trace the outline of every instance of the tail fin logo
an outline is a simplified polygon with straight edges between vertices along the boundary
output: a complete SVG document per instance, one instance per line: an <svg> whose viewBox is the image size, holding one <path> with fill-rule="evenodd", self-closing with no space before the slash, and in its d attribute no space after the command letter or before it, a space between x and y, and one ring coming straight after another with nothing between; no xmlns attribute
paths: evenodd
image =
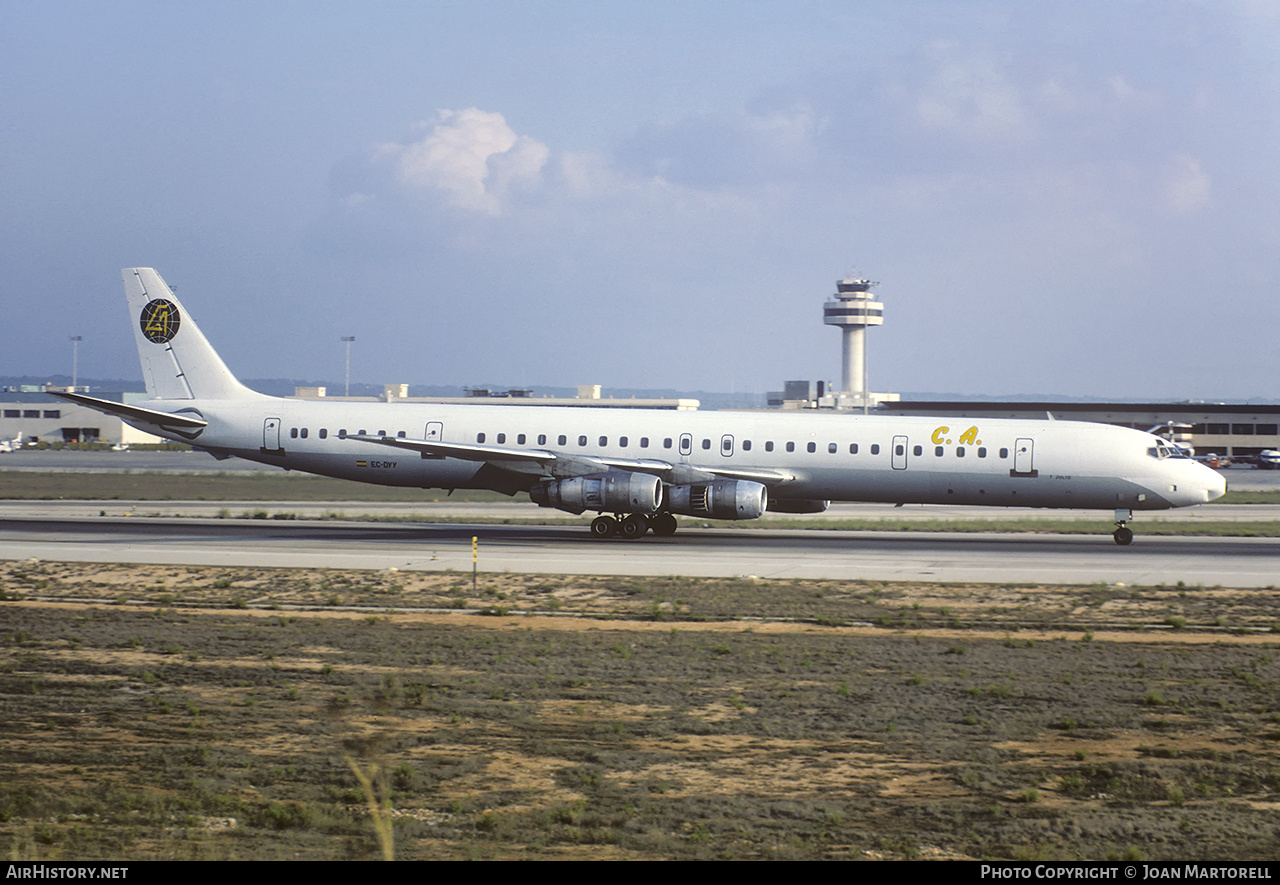
<svg viewBox="0 0 1280 885"><path fill-rule="evenodd" d="M180 324L180 312L174 303L165 299L156 299L147 303L141 311L140 322L141 331L149 341L159 344L167 343L177 334Z"/></svg>

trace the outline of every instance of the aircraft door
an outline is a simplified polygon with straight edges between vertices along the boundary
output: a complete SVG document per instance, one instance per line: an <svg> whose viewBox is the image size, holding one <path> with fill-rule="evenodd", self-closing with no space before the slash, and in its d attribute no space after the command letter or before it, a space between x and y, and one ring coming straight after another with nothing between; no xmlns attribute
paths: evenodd
<svg viewBox="0 0 1280 885"><path fill-rule="evenodd" d="M679 442L679 449L681 456L686 457L690 456L692 452L693 439L691 434L685 433L680 435Z"/></svg>
<svg viewBox="0 0 1280 885"><path fill-rule="evenodd" d="M898 470L906 469L907 465L908 436L895 436L893 438L891 454L891 464L893 469Z"/></svg>
<svg viewBox="0 0 1280 885"><path fill-rule="evenodd" d="M1033 440L1029 438L1020 438L1015 441L1014 452L1014 465L1011 471L1011 475L1026 476L1038 476L1037 472L1034 468L1033 461Z"/></svg>
<svg viewBox="0 0 1280 885"><path fill-rule="evenodd" d="M443 441L443 431L441 422L430 422L425 425L424 434L424 439L428 441L434 441L438 442ZM420 454L421 459L426 460L443 460L446 456L439 454L430 453L423 450Z"/></svg>
<svg viewBox="0 0 1280 885"><path fill-rule="evenodd" d="M281 424L281 419L272 417L264 420L262 452L279 452L281 448L280 440L281 436L280 428Z"/></svg>
<svg viewBox="0 0 1280 885"><path fill-rule="evenodd" d="M725 434L722 437L720 449L722 455L728 457L733 455L734 449L734 436Z"/></svg>

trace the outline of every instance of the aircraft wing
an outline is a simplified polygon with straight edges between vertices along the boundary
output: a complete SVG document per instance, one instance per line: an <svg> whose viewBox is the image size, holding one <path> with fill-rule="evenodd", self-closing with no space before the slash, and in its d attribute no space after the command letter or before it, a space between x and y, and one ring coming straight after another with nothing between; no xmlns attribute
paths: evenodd
<svg viewBox="0 0 1280 885"><path fill-rule="evenodd" d="M461 444L383 436L349 434L346 439L373 443L420 452L428 456L435 455L474 461L519 461L541 463L549 463L557 459L555 453L542 450L514 449L478 444Z"/></svg>
<svg viewBox="0 0 1280 885"><path fill-rule="evenodd" d="M528 474L535 465L549 476L564 477L604 472L613 469L653 475L676 482L697 482L719 477L750 480L768 485L783 483L796 479L791 473L766 469L722 469L695 467L656 459L635 459L594 456L537 449L519 449L479 444L451 443L395 437L364 435L350 435L345 438L421 452L424 456L448 457L488 463L496 467Z"/></svg>
<svg viewBox="0 0 1280 885"><path fill-rule="evenodd" d="M208 422L191 414L174 414L102 399L80 394L48 391L53 395L104 413L117 416L127 420L138 421L167 428L190 430L202 429L206 427Z"/></svg>

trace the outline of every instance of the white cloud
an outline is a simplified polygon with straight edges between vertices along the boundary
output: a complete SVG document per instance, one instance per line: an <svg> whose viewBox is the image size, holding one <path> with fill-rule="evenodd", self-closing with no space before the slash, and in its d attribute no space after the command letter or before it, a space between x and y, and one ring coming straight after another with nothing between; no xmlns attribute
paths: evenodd
<svg viewBox="0 0 1280 885"><path fill-rule="evenodd" d="M516 188L535 188L541 183L542 171L551 154L547 146L529 136L518 136L507 124L502 114L470 108L460 111L440 110L436 120L421 125L430 129L424 137L406 144L394 143L381 145L378 152L381 158L394 160L400 183L415 188L429 188L444 192L453 206L469 211L495 216L503 214L507 196Z"/></svg>
<svg viewBox="0 0 1280 885"><path fill-rule="evenodd" d="M1167 203L1174 211L1184 214L1192 212L1207 205L1210 199L1211 179L1202 169L1199 161L1192 157L1183 155L1173 159L1165 169L1164 196Z"/></svg>
<svg viewBox="0 0 1280 885"><path fill-rule="evenodd" d="M940 64L917 98L915 108L917 119L927 127L941 130L960 137L982 141L1022 140L1030 133L1030 122L1020 90L1003 75L989 60L977 57L966 59L953 59Z"/></svg>

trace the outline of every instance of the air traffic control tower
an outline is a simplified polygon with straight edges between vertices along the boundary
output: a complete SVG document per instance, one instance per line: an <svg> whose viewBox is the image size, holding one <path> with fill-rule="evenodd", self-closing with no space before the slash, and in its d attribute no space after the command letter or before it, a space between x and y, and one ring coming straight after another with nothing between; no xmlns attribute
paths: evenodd
<svg viewBox="0 0 1280 885"><path fill-rule="evenodd" d="M837 291L831 300L824 303L824 323L841 328L843 343L842 384L838 399L840 408L862 408L868 405L867 376L865 337L867 327L883 325L883 303L873 300L872 288L879 283L864 279L856 279L851 276L837 282Z"/></svg>

